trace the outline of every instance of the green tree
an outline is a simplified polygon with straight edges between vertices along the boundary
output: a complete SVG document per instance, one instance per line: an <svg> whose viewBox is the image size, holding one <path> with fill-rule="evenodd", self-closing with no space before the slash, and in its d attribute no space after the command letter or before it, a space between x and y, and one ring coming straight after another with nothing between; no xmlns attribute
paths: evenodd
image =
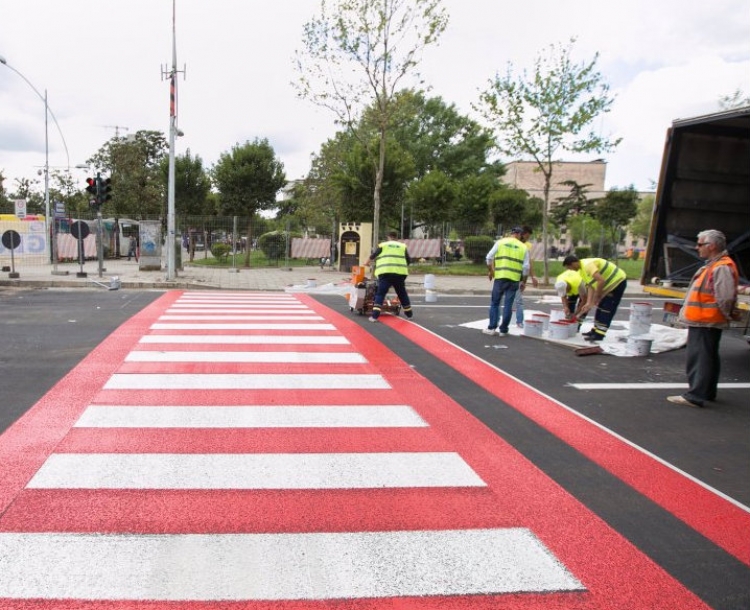
<svg viewBox="0 0 750 610"><path fill-rule="evenodd" d="M566 180L559 183L570 188L570 193L566 196L557 199L556 203L550 212L550 217L554 223L561 227L566 225L569 217L582 214L591 214L596 202L588 197L588 189L592 184L579 184L573 180Z"/></svg>
<svg viewBox="0 0 750 610"><path fill-rule="evenodd" d="M26 178L15 178L15 191L10 194L11 200L22 199L26 199L27 210L27 214L45 214L45 204L43 191L39 180L33 180Z"/></svg>
<svg viewBox="0 0 750 610"><path fill-rule="evenodd" d="M650 230L653 216L653 212L655 201L655 195L646 195L637 202L637 211L635 216L628 227L630 232L635 236L648 239L650 235Z"/></svg>
<svg viewBox="0 0 750 610"><path fill-rule="evenodd" d="M609 88L596 68L598 53L591 62L574 63L571 56L575 38L567 46L555 45L549 47L548 52L537 57L533 76L524 71L515 76L510 63L505 76L496 75L490 82L488 89L481 93L476 109L499 133L499 151L512 158L527 157L535 162L544 179L542 221L542 238L545 245L544 264L544 281L548 282L548 255L547 251L550 189L558 153L574 153L613 151L621 139L612 140L599 136L592 124L600 114L608 112L614 100L609 93Z"/></svg>
<svg viewBox="0 0 750 610"><path fill-rule="evenodd" d="M167 142L162 132L145 130L139 130L133 136L123 137L115 136L103 145L87 162L94 172L111 177L113 190L111 201L103 205L102 215L118 218L129 217L140 219L152 215L161 215L166 217L166 181L162 173L161 164L168 150Z"/></svg>
<svg viewBox="0 0 750 610"><path fill-rule="evenodd" d="M426 47L435 44L447 25L447 16L441 6L441 0L334 0L329 4L321 0L320 13L305 25L303 36L304 51L297 53L296 64L300 79L296 84L300 96L332 111L339 122L348 129L354 129L360 115L368 105L373 107L372 121L378 135L373 196L373 242L377 244L380 225L381 193L385 176L388 131L395 107L394 98L406 76L415 74L420 56Z"/></svg>
<svg viewBox="0 0 750 610"><path fill-rule="evenodd" d="M256 139L253 143L247 142L243 145L235 145L229 153L222 153L218 161L212 170L213 181L219 192L219 214L227 216L244 216L247 220L247 230L248 244L252 241L252 222L254 215L263 210L270 210L276 206L276 196L286 183L283 163L276 158L274 150L266 139ZM247 248L244 266L250 267L250 248Z"/></svg>
<svg viewBox="0 0 750 610"><path fill-rule="evenodd" d="M0 213L14 213L14 208L9 198L7 197L4 185L6 179L2 171L0 171Z"/></svg>
<svg viewBox="0 0 750 610"><path fill-rule="evenodd" d="M750 96L748 96L739 88L730 94L720 96L719 101L719 106L721 110L731 110L737 108L741 108L746 106L750 106Z"/></svg>
<svg viewBox="0 0 750 610"><path fill-rule="evenodd" d="M184 155L176 155L175 160L175 212L179 215L215 215L216 210L209 196L211 189L211 181L200 156L192 156L190 149L187 149ZM168 178L168 157L163 157L161 164L162 178L166 185Z"/></svg>
<svg viewBox="0 0 750 610"><path fill-rule="evenodd" d="M623 189L614 188L608 191L605 196L598 201L594 210L594 215L607 232L610 243L614 246L614 255L617 259L617 245L620 241L624 229L636 215L637 209L638 193L633 185Z"/></svg>

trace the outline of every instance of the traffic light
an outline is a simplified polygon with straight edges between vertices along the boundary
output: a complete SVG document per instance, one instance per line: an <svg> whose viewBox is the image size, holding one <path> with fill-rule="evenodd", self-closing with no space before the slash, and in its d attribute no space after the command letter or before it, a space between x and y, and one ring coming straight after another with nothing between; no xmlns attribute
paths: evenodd
<svg viewBox="0 0 750 610"><path fill-rule="evenodd" d="M100 205L107 201L112 199L111 191L112 193L111 178L107 178L105 179L100 179L99 201Z"/></svg>
<svg viewBox="0 0 750 610"><path fill-rule="evenodd" d="M95 179L90 177L86 179L86 181L87 185L86 190L89 194L94 195L98 194L97 193L97 187Z"/></svg>

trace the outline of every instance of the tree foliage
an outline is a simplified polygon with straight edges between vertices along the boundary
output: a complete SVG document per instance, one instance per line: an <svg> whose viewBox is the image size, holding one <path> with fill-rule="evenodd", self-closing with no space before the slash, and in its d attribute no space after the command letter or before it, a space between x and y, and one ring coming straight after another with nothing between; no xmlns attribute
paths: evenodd
<svg viewBox="0 0 750 610"><path fill-rule="evenodd" d="M653 212L655 201L655 195L648 195L637 201L637 211L629 226L630 232L635 236L648 239L650 235L650 230L653 216Z"/></svg>
<svg viewBox="0 0 750 610"><path fill-rule="evenodd" d="M598 54L589 62L574 63L572 56L575 39L571 39L567 46L553 45L536 58L533 75L524 71L516 76L510 63L504 76L496 75L489 83L489 87L481 94L476 108L498 133L498 145L501 152L511 158L531 158L544 176L544 203L542 219L543 242L547 244L549 211L550 207L549 194L556 162L560 153L581 153L611 151L619 144L619 139L612 140L598 135L592 124L600 114L608 112L614 100L610 95L609 88L596 68ZM548 280L548 255L545 246L544 267L544 280Z"/></svg>
<svg viewBox="0 0 750 610"><path fill-rule="evenodd" d="M611 244L616 245L621 239L623 230L637 214L638 193L633 185L623 189L610 189L605 196L598 201L594 210L594 215L607 232Z"/></svg>
<svg viewBox="0 0 750 610"><path fill-rule="evenodd" d="M227 153L222 153L218 161L212 170L213 181L219 192L219 214L226 216L245 216L248 224L248 240L251 240L251 226L254 215L263 210L269 210L275 207L277 194L287 184L283 163L277 159L274 150L267 139L257 139L253 142L247 142L242 145L236 145ZM245 267L249 266L250 258L250 249L248 248L245 260Z"/></svg>
<svg viewBox="0 0 750 610"><path fill-rule="evenodd" d="M123 137L115 136L105 143L87 162L94 172L99 172L112 179L112 200L103 206L103 215L112 215L116 218L127 217L138 219L153 215L159 215L165 212L165 194L166 184L162 174L161 163L168 151L168 144L162 131L139 130L133 136Z"/></svg>
<svg viewBox="0 0 750 610"><path fill-rule="evenodd" d="M191 216L204 215L211 215L217 213L209 196L211 189L211 180L200 156L192 156L190 149L187 149L184 155L176 155L175 160L175 210L178 215L187 215ZM168 159L164 158L161 165L162 179L167 185L168 175Z"/></svg>
<svg viewBox="0 0 750 610"><path fill-rule="evenodd" d="M319 14L304 25L303 50L296 54L296 63L299 79L296 85L300 96L332 111L341 125L353 130L366 107L372 107L370 118L377 133L377 155L373 155L375 181L372 195L373 205L373 242L377 244L380 224L381 193L385 177L388 131L395 108L394 97L408 75L417 77L416 70L423 50L437 41L447 25L447 16L441 5L441 0L335 0L329 4L322 0ZM361 143L366 146L371 145L368 140Z"/></svg>

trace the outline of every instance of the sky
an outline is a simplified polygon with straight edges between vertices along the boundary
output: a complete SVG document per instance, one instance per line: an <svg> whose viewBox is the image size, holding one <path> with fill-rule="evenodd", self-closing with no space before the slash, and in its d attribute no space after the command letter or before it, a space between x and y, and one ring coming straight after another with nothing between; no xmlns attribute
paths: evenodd
<svg viewBox="0 0 750 610"><path fill-rule="evenodd" d="M464 114L482 122L472 107L497 73L532 71L534 59L549 46L576 38L573 60L587 63L598 53L597 67L616 98L610 112L598 118L594 126L600 135L623 139L616 152L562 160L607 160L606 186L650 191L658 178L666 131L674 120L718 111L720 97L739 89L750 96L750 12L746 0L690 2L683 0L529 0L523 3L498 0L442 0L450 21L437 46L426 48L418 71L431 96L439 96ZM16 178L38 178L45 163L44 92L57 124L50 118L48 126L49 167L67 169L83 184L88 170L77 169L114 135L126 136L144 129L169 133L169 82L161 75L172 67L173 1L165 0L0 0L0 55L9 66L0 65L0 164L7 192L13 192ZM266 137L284 166L288 180L303 178L309 170L311 157L337 130L332 113L296 97L293 56L302 46L303 25L319 13L320 0L176 0L175 24L178 82L178 125L184 135L176 140L175 153L200 156L208 169L235 145Z"/></svg>

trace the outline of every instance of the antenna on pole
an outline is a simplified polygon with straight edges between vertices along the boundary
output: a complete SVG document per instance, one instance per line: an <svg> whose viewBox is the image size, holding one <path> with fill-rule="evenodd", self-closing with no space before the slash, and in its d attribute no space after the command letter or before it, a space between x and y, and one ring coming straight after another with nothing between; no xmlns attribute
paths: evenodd
<svg viewBox="0 0 750 610"><path fill-rule="evenodd" d="M118 139L120 130L127 131L129 131L129 127L122 126L118 125L104 125L103 128L112 129L116 130L115 131L115 138Z"/></svg>

